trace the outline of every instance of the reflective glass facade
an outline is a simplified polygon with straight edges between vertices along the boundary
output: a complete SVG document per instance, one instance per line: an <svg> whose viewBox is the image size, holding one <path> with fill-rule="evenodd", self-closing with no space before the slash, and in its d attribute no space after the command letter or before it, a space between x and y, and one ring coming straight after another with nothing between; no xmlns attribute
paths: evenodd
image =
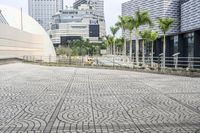
<svg viewBox="0 0 200 133"><path fill-rule="evenodd" d="M143 10L147 10L150 14L153 21L154 22L155 22L153 27L143 26L139 29L142 30L146 28L151 28L159 32L160 36L160 37L155 43L154 49L155 53L155 56L159 56L163 51L163 35L159 28L157 17L170 17L175 19L175 22L167 33L166 42L166 55L167 57L171 57L175 54L179 52L181 57L200 57L200 5L200 1L198 0L139 0L141 1L135 0L131 0L122 4L122 15L125 16L133 16L134 14L138 9ZM129 37L130 36L126 33L127 37ZM133 35L133 40L135 40L135 38Z"/></svg>
<svg viewBox="0 0 200 133"><path fill-rule="evenodd" d="M63 0L29 0L29 15L33 17L36 21L38 21L39 25L40 23L44 29L47 30L49 29L49 24L51 20L51 18L55 13L61 11L59 10L63 10Z"/></svg>
<svg viewBox="0 0 200 133"><path fill-rule="evenodd" d="M8 24L8 23L4 17L1 13L1 9L0 11L0 23L4 24Z"/></svg>

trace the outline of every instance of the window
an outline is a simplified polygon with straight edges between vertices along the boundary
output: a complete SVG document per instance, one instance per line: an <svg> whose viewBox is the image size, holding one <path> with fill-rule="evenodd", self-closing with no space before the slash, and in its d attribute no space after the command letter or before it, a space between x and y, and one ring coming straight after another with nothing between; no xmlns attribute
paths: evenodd
<svg viewBox="0 0 200 133"><path fill-rule="evenodd" d="M194 57L194 33L187 33L189 34L185 34L184 37L185 42L187 45L187 49L186 50L189 58L188 59L188 67L193 68L194 62L193 64L193 59L190 57Z"/></svg>
<svg viewBox="0 0 200 133"><path fill-rule="evenodd" d="M194 57L194 33L188 33L187 35L186 33L184 37L186 41L188 53L187 51L188 54L188 57Z"/></svg>
<svg viewBox="0 0 200 133"><path fill-rule="evenodd" d="M179 52L178 47L178 36L174 36L174 54L175 54Z"/></svg>

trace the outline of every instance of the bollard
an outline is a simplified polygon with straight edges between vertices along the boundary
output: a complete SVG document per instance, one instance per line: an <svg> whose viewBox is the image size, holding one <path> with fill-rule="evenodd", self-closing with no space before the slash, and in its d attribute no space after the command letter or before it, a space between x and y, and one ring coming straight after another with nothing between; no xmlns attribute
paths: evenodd
<svg viewBox="0 0 200 133"><path fill-rule="evenodd" d="M176 70L178 67L178 57L180 53L177 53L173 55L174 59L174 64Z"/></svg>

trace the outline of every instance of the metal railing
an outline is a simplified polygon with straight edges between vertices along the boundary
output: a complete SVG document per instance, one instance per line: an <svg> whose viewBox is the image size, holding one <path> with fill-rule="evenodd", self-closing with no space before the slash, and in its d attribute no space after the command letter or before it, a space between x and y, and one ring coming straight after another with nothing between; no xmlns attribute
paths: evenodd
<svg viewBox="0 0 200 133"><path fill-rule="evenodd" d="M59 56L55 57L49 56L24 56L22 57L25 62L42 63L60 65L66 65L83 66L100 67L129 68L140 67L151 68L163 68L163 58L162 56L156 57L149 56L148 56L144 58L140 57L139 60L139 67L137 64L135 61L135 58L131 59L127 56L115 56L109 55L111 56L97 56L93 57L87 56L76 56L78 57L70 56ZM180 54L176 53L173 57L166 57L165 60L165 67L168 68L172 68L176 69L180 68L199 69L200 69L200 57L181 57L177 56Z"/></svg>

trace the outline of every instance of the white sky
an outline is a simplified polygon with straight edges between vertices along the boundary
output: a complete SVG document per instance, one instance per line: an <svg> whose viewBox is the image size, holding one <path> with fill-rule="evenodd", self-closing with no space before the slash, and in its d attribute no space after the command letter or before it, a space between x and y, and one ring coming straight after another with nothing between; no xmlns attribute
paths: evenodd
<svg viewBox="0 0 200 133"><path fill-rule="evenodd" d="M121 3L128 1L129 0L104 0L105 2L105 12L106 26L108 35L110 33L109 28L111 26L115 24L118 19L118 16L121 15ZM27 12L28 8L28 0L0 0L0 4L3 4L13 6L17 8L18 8L22 7L27 13L28 11ZM65 5L71 6L72 4L75 0L63 0L65 1Z"/></svg>

